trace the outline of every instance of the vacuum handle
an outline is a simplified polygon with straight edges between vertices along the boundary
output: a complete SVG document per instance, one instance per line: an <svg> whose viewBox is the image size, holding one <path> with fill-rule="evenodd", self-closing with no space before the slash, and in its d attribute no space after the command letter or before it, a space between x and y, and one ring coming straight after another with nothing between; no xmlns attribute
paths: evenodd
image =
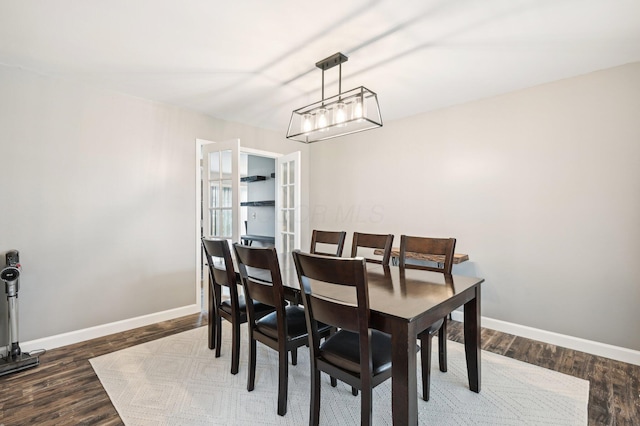
<svg viewBox="0 0 640 426"><path fill-rule="evenodd" d="M19 250L11 250L6 253L6 267L0 270L0 278L5 284L5 291L9 297L16 297L19 289L19 279L21 272L21 266L19 262Z"/></svg>
<svg viewBox="0 0 640 426"><path fill-rule="evenodd" d="M9 250L6 254L5 256L6 260L6 265L8 266L12 266L19 267L20 263L19 256L19 251L17 250Z"/></svg>

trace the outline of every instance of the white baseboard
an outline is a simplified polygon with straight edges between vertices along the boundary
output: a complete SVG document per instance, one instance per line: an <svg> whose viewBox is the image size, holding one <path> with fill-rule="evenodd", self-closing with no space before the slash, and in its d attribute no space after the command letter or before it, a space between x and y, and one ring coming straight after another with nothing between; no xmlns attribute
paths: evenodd
<svg viewBox="0 0 640 426"><path fill-rule="evenodd" d="M144 326L200 312L200 305L194 304L182 307L115 322L61 334L24 342L20 342L20 347L23 352L28 352L35 351L42 349L48 350L116 333L125 331Z"/></svg>
<svg viewBox="0 0 640 426"><path fill-rule="evenodd" d="M481 323L482 327L491 329L559 346L636 365L640 365L640 351L638 351L566 335L494 319L485 317L481 317ZM452 314L452 319L463 322L463 311L454 311Z"/></svg>

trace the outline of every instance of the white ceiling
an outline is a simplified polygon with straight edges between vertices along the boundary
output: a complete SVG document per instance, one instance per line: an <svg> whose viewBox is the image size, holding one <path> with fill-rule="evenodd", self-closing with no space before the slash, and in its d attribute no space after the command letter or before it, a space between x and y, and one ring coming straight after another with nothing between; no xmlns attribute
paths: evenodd
<svg viewBox="0 0 640 426"><path fill-rule="evenodd" d="M314 63L339 51L350 57L342 67L344 90L362 85L378 93L382 114L386 121L640 60L640 0L229 0L0 0L0 65L24 68L63 78L76 79L141 97L177 105L225 119L281 131L284 135L292 110L320 100L321 73ZM337 94L337 68L327 71L327 96Z"/></svg>

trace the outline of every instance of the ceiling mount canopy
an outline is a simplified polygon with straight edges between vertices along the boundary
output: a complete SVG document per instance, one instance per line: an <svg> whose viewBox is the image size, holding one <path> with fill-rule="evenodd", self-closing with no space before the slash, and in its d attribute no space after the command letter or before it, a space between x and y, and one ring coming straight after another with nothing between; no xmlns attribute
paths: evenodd
<svg viewBox="0 0 640 426"><path fill-rule="evenodd" d="M341 65L348 60L347 56L341 53L337 53L316 63L316 67L322 69L322 100L293 111L286 138L305 143L310 143L333 138L383 126L376 93L373 92L362 86L343 92L341 84ZM324 72L336 66L339 66L338 94L325 99L324 82Z"/></svg>

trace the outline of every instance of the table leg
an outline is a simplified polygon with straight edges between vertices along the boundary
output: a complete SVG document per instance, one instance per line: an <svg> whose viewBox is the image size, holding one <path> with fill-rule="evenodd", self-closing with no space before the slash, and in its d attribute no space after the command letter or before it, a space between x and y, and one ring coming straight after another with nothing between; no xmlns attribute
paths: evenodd
<svg viewBox="0 0 640 426"><path fill-rule="evenodd" d="M481 329L480 324L480 305L481 301L480 286L475 288L476 297L470 301L464 304L464 333L465 351L468 375L469 385L470 389L476 393L480 392L481 384L481 356L480 333Z"/></svg>
<svg viewBox="0 0 640 426"><path fill-rule="evenodd" d="M417 400L417 377L416 354L417 350L416 341L416 333L412 324L400 322L393 325L391 334L393 347L392 356L392 408L393 424L405 426L418 424Z"/></svg>

